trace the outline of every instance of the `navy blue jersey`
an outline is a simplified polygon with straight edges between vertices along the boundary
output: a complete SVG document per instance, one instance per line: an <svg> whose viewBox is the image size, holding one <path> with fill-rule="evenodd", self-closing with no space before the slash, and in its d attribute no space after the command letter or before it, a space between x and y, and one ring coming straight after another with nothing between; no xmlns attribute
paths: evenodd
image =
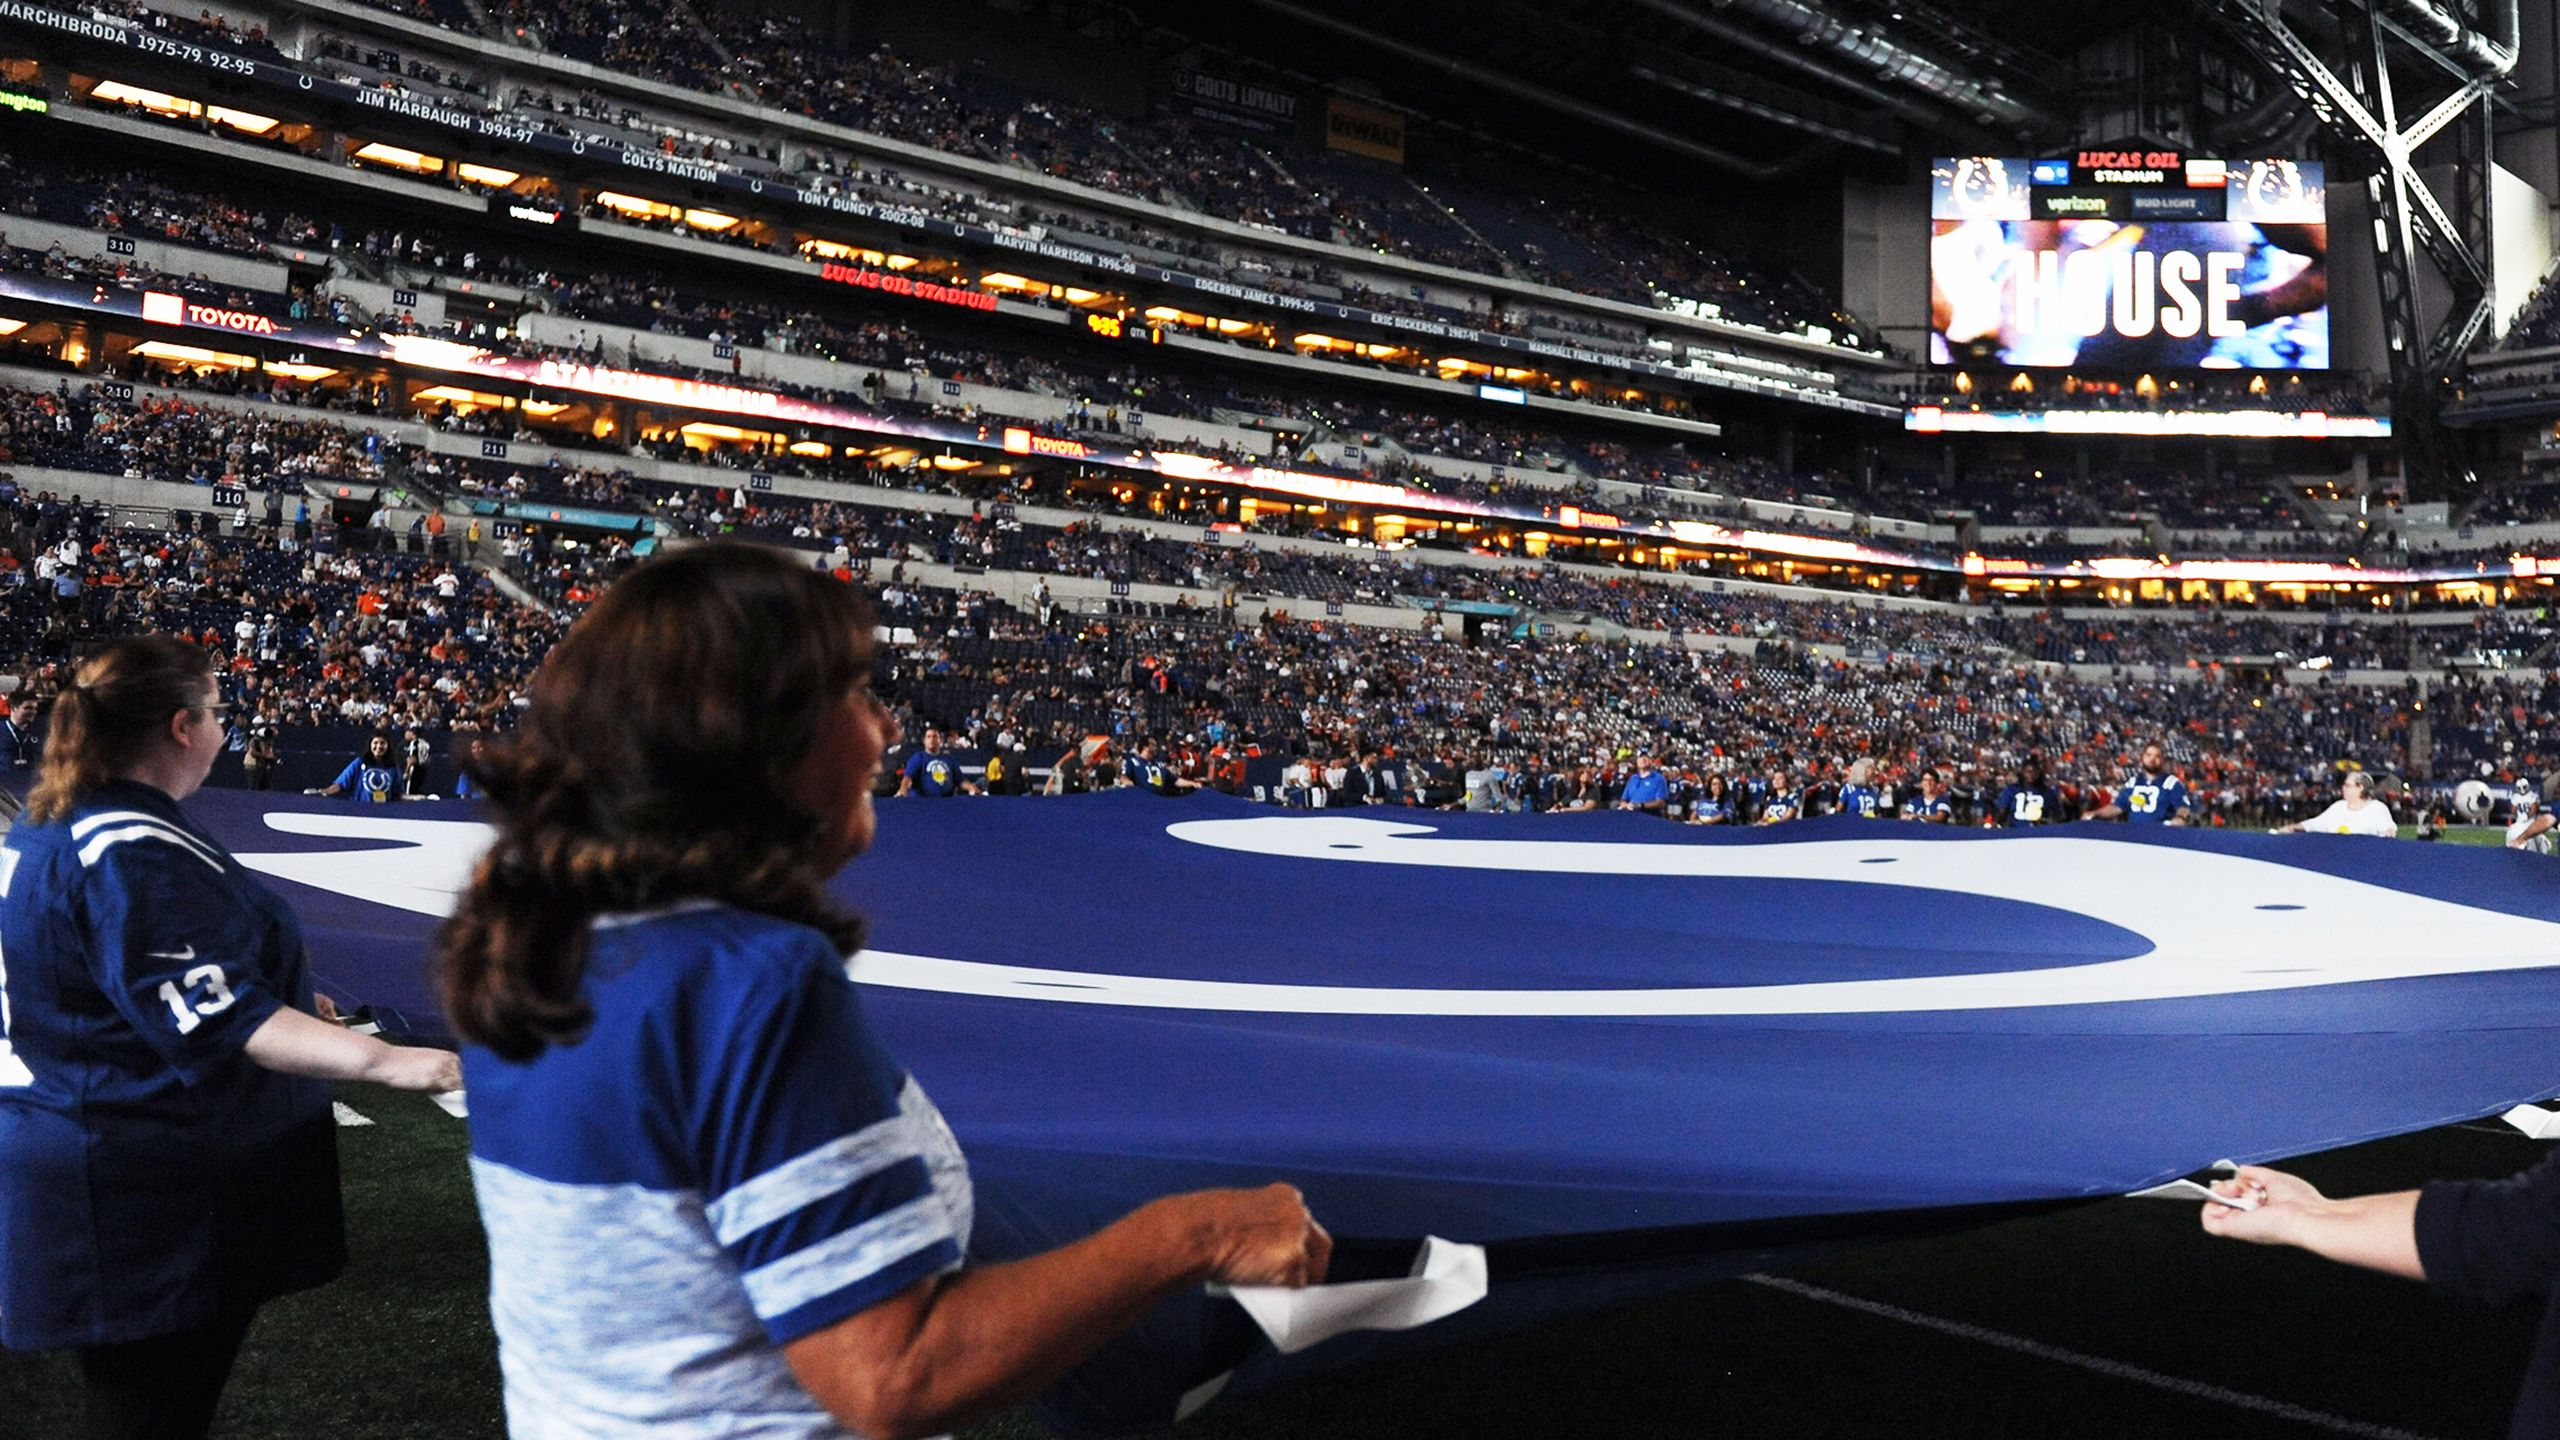
<svg viewBox="0 0 2560 1440"><path fill-rule="evenodd" d="M2050 789L2011 784L2000 791L1994 806L1994 820L2004 828L2019 828L2051 823L2060 820L2059 800Z"/></svg>
<svg viewBox="0 0 2560 1440"><path fill-rule="evenodd" d="M327 1281L345 1260L329 1087L262 1069L241 1053L249 1036L283 1005L308 1009L313 1001L301 931L289 908L153 787L114 781L69 815L43 825L20 824L0 849L0 1166L0 1341L21 1349L126 1342L205 1326L220 1314Z"/></svg>
<svg viewBox="0 0 2560 1440"><path fill-rule="evenodd" d="M351 796L364 803L387 803L400 797L403 787L402 772L394 763L378 763L365 756L349 762L333 783Z"/></svg>
<svg viewBox="0 0 2560 1440"><path fill-rule="evenodd" d="M1936 796L1915 796L1905 804L1904 817L1935 823L1950 821L1952 817L1952 808L1947 797L1943 794Z"/></svg>
<svg viewBox="0 0 2560 1440"><path fill-rule="evenodd" d="M466 1048L475 1189L492 1251L492 1296L511 1436L757 1436L839 1440L845 1433L792 1376L779 1348L961 1264L974 1214L966 1166L938 1111L872 1035L842 960L818 932L762 915L700 903L596 922L584 987L596 1019L586 1036L519 1064Z"/></svg>
<svg viewBox="0 0 2560 1440"><path fill-rule="evenodd" d="M1878 792L1872 787L1851 784L1844 786L1839 793L1837 809L1839 813L1862 818L1873 818L1877 815L1880 797Z"/></svg>
<svg viewBox="0 0 2560 1440"><path fill-rule="evenodd" d="M959 767L945 755L920 751L909 756L903 767L903 775L912 782L912 793L937 797L947 797L956 793L961 783Z"/></svg>
<svg viewBox="0 0 2560 1440"><path fill-rule="evenodd" d="M2186 811L2190 804L2187 788L2178 776L2171 773L2156 777L2138 774L2116 792L2115 804L2131 823L2162 824Z"/></svg>

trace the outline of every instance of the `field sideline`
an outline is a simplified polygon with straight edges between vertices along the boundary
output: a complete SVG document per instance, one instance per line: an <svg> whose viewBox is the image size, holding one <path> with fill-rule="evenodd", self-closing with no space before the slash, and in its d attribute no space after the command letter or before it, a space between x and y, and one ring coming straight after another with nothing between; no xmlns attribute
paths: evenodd
<svg viewBox="0 0 2560 1440"><path fill-rule="evenodd" d="M2116 1200L1949 1237L1847 1251L1789 1270L1783 1284L1732 1281L1366 1367L1211 1409L1178 1432L1198 1440L1261 1440L1310 1435L1384 1440L1591 1433L1678 1438L1779 1429L1794 1436L1963 1437L2203 1433L2460 1439L2499 1436L2534 1324L2531 1314L2475 1311L2408 1284L2201 1236L2192 1204ZM418 1097L350 1085L344 1101L376 1124L341 1130L354 1264L338 1284L271 1306L250 1339L216 1433L232 1440L498 1440L503 1434L493 1340L485 1310L486 1255L470 1202L464 1128ZM2318 1156L2299 1168L2335 1193L2405 1186L2432 1175L2500 1175L2531 1163L2545 1148L2498 1124L2462 1125ZM69 1359L0 1353L0 1437L47 1440L79 1433ZM1044 1433L1026 1417L1006 1416L966 1432L972 1440L1015 1440Z"/></svg>

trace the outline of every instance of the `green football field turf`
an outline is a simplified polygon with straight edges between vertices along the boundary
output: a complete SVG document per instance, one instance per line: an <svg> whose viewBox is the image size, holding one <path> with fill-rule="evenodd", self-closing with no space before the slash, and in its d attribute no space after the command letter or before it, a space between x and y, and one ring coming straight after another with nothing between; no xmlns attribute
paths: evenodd
<svg viewBox="0 0 2560 1440"><path fill-rule="evenodd" d="M1180 1440L1454 1440L1596 1434L1681 1440L1754 1433L1919 1440L2214 1433L2263 1437L2489 1437L2501 1434L2534 1325L2532 1314L2477 1312L2417 1286L2199 1235L2192 1205L2117 1199L1945 1236L1848 1249L1795 1262L1781 1287L1748 1280L1709 1285L1347 1370L1215 1407L1173 1433ZM376 1125L341 1130L354 1263L339 1283L271 1306L251 1336L216 1429L222 1440L501 1440L494 1341L484 1309L486 1258L470 1204L463 1127L418 1098L351 1085L344 1098ZM2298 1168L2335 1194L2405 1186L2431 1175L2503 1175L2547 1151L2501 1125L2463 1125L2311 1158ZM70 1440L79 1432L69 1360L0 1352L0 1438ZM1026 1440L1046 1432L1012 1414L966 1432L965 1440Z"/></svg>

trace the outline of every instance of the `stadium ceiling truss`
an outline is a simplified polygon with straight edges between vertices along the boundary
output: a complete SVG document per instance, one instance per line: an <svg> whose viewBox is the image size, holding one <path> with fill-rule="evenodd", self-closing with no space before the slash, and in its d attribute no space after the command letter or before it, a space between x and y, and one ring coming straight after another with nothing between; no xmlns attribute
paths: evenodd
<svg viewBox="0 0 2560 1440"><path fill-rule="evenodd" d="M2067 90L2055 82L2067 68L2029 42L2080 33L2039 14L2039 0L2016 0L1967 19L1923 0L1469 0L1247 0L1244 7L1362 58L1393 57L1417 76L1449 81L1551 114L1563 115L1746 179L1767 180L1809 173L1844 151L1889 160L1909 152L1914 136L1967 136L1956 145L2009 145L2029 134L2051 138L2069 134ZM1164 13L1167 0L1132 0L1153 13Z"/></svg>
<svg viewBox="0 0 2560 1440"><path fill-rule="evenodd" d="M2326 7L2289 20L2284 0L2241 0L2221 7L2223 16L2266 66L2307 103L2338 156L2360 162L2375 228L2375 259L2393 394L2393 421L2413 499L2460 498L2476 486L2476 476L2441 418L2467 354L2493 316L2490 168L2495 94L2515 66L2519 19L2517 0L2483 0L2468 13L2426 0L2330 0ZM2416 169L2416 156L2431 144L2449 164L2451 197L2439 196ZM2440 311L2428 325L2429 299L2422 288L2421 262L2431 265L2445 288Z"/></svg>

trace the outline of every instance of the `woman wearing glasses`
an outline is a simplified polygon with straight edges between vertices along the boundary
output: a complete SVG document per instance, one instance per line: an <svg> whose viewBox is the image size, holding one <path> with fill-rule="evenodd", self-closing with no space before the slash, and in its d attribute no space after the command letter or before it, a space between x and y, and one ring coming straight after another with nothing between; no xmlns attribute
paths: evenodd
<svg viewBox="0 0 2560 1440"><path fill-rule="evenodd" d="M344 1265L330 1080L362 1079L423 1092L457 1087L457 1059L443 1050L395 1048L318 1019L300 928L288 907L180 811L226 743L210 658L179 639L154 636L119 640L87 659L52 707L49 743L23 816L0 849L0 1342L17 1349L76 1349L94 1440L203 1436L249 1321L265 1301L328 1281Z"/></svg>

